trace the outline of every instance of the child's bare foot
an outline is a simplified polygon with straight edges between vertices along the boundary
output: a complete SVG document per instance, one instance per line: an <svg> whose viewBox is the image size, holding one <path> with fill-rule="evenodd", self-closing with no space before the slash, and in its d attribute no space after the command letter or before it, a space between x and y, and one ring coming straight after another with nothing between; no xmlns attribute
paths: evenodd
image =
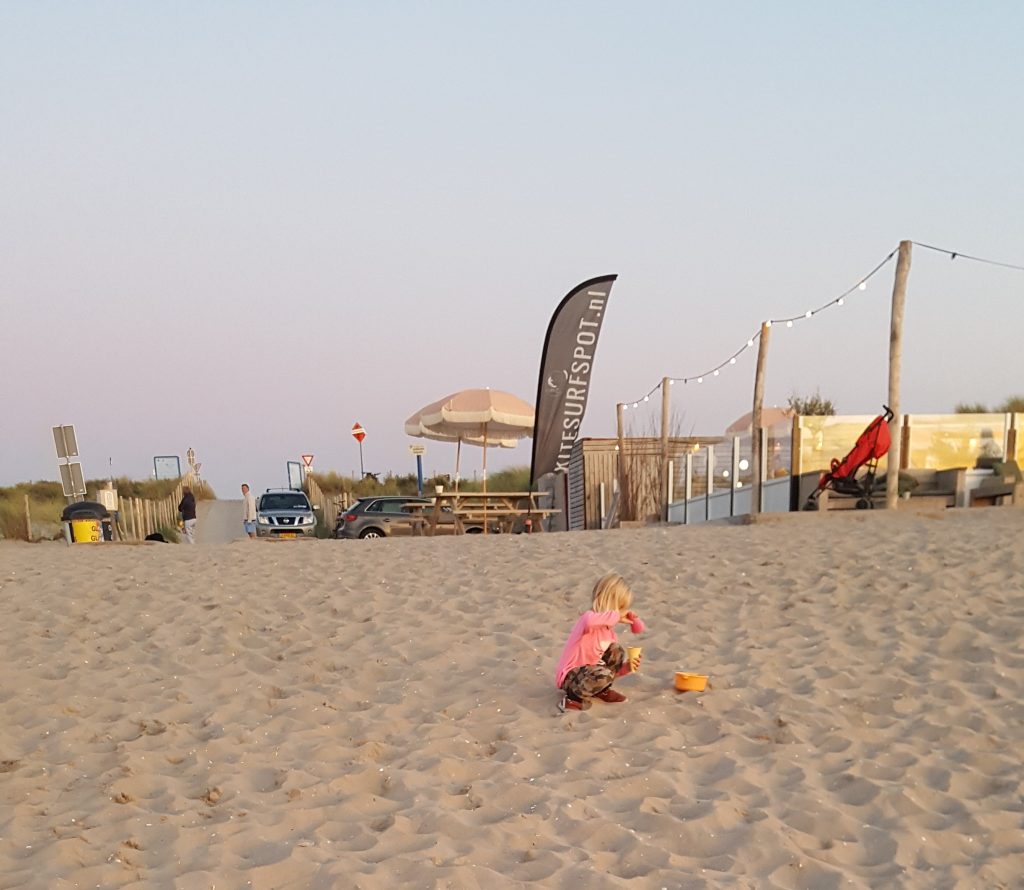
<svg viewBox="0 0 1024 890"><path fill-rule="evenodd" d="M608 688L594 697L608 703L619 703L625 701L627 697L611 688Z"/></svg>

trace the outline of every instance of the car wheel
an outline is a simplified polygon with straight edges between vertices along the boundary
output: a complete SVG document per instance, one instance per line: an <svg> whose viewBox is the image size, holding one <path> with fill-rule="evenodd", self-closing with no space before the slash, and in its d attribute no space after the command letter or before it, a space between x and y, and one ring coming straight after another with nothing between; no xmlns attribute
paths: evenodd
<svg viewBox="0 0 1024 890"><path fill-rule="evenodd" d="M367 528L362 531L359 536L360 539L370 539L383 538L384 536L381 530L374 528Z"/></svg>
<svg viewBox="0 0 1024 890"><path fill-rule="evenodd" d="M470 535L475 534L482 534L483 529L479 527L475 527L471 528L467 528L465 533Z"/></svg>

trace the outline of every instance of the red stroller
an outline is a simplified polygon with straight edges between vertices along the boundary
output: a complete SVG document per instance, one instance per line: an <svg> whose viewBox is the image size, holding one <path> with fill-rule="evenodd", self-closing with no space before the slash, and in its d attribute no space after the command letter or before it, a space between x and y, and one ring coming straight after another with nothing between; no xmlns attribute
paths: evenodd
<svg viewBox="0 0 1024 890"><path fill-rule="evenodd" d="M858 438L853 448L842 461L832 458L830 471L822 474L817 489L808 497L804 510L815 510L818 506L818 498L823 490L830 488L838 494L857 497L857 509L873 508L872 494L876 479L878 460L888 452L891 442L888 423L894 416L888 406L883 406L884 413L875 418ZM858 477L860 469L865 467L865 472Z"/></svg>

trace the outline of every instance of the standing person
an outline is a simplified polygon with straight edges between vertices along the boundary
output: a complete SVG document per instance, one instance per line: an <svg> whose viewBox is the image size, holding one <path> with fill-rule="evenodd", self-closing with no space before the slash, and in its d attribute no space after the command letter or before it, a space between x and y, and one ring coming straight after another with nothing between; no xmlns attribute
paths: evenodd
<svg viewBox="0 0 1024 890"><path fill-rule="evenodd" d="M194 535L196 523L196 504L194 495L189 488L183 488L183 496L178 506L178 509L182 519L185 542L191 544L195 543Z"/></svg>
<svg viewBox="0 0 1024 890"><path fill-rule="evenodd" d="M611 687L615 679L638 670L641 658L639 654L630 660L624 647L618 643L614 628L617 623L628 623L634 634L646 631L645 623L630 609L633 595L623 578L615 573L609 573L597 581L593 590L592 609L582 614L573 628L565 645L556 673L556 685L563 693L562 709L584 710L590 707L592 697L612 704L625 701L626 697Z"/></svg>
<svg viewBox="0 0 1024 890"><path fill-rule="evenodd" d="M241 490L243 497L243 527L249 538L257 538L257 508L255 496L251 494L248 484L241 484Z"/></svg>

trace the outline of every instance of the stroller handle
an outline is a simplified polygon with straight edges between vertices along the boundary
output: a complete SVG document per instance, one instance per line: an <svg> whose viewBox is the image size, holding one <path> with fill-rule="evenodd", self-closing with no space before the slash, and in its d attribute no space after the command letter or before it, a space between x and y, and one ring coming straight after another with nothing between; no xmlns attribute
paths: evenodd
<svg viewBox="0 0 1024 890"><path fill-rule="evenodd" d="M888 405L883 404L884 414L884 418L886 422L890 421L895 417L894 413Z"/></svg>

